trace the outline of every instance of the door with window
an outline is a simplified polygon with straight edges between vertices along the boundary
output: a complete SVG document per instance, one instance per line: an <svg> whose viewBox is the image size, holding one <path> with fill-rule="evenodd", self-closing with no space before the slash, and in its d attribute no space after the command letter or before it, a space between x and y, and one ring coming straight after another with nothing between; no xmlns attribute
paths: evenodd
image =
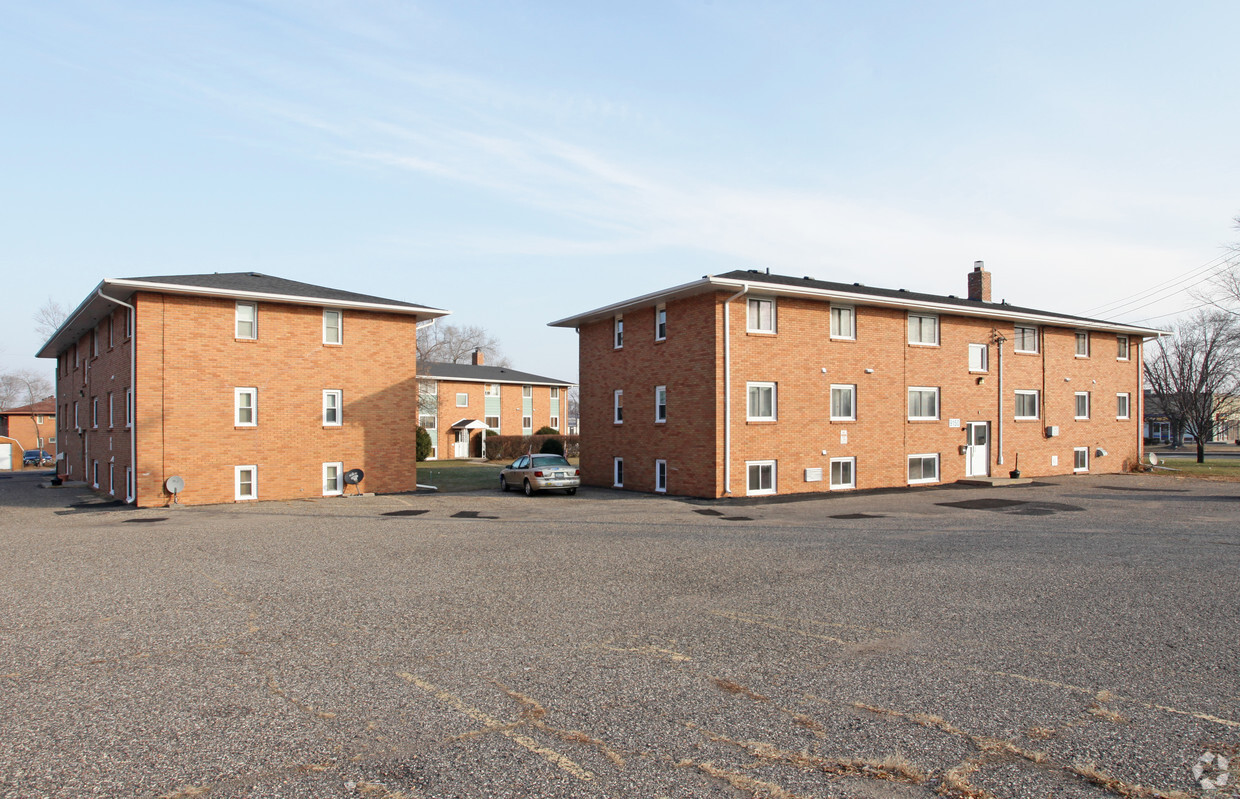
<svg viewBox="0 0 1240 799"><path fill-rule="evenodd" d="M989 476L990 459L989 422L969 422L967 429L966 464L966 477L984 477Z"/></svg>
<svg viewBox="0 0 1240 799"><path fill-rule="evenodd" d="M455 431L454 454L454 458L469 458L469 447L470 431L467 429L460 429Z"/></svg>

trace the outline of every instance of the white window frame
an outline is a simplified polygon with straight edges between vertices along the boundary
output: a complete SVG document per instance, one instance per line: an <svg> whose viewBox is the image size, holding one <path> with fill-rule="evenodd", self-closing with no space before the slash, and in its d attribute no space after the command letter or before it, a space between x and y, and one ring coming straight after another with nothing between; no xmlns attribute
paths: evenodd
<svg viewBox="0 0 1240 799"><path fill-rule="evenodd" d="M99 401L97 396L93 396L91 399L92 404L91 417L91 425L93 429L98 429L99 405Z"/></svg>
<svg viewBox="0 0 1240 799"><path fill-rule="evenodd" d="M79 401L75 400L73 404L73 424L74 428L80 430L81 428L79 416Z"/></svg>
<svg viewBox="0 0 1240 799"><path fill-rule="evenodd" d="M91 473L92 481L92 488L97 489L99 488L99 461L95 458L92 462L92 469Z"/></svg>
<svg viewBox="0 0 1240 799"><path fill-rule="evenodd" d="M654 489L655 493L666 493L668 477L667 468L667 461L663 459L656 459L654 471L655 476Z"/></svg>
<svg viewBox="0 0 1240 799"><path fill-rule="evenodd" d="M499 397L501 391L500 384L494 383L484 384L484 396L495 397Z"/></svg>
<svg viewBox="0 0 1240 799"><path fill-rule="evenodd" d="M234 330L235 338L241 340L257 340L257 303L253 302L243 302L239 301L235 303L235 323ZM241 311L242 307L250 309L252 318L244 321L241 317ZM241 326L245 321L251 325L250 335L242 335Z"/></svg>
<svg viewBox="0 0 1240 799"><path fill-rule="evenodd" d="M108 428L110 429L114 427L114 392L109 392L107 397L108 399ZM41 418L36 420L37 423L41 423Z"/></svg>
<svg viewBox="0 0 1240 799"><path fill-rule="evenodd" d="M529 432L533 430L532 419L532 415L523 415L522 420L522 426L523 434L529 434Z"/></svg>
<svg viewBox="0 0 1240 799"><path fill-rule="evenodd" d="M658 304L655 310L655 332L654 341L662 341L666 340L667 324L667 313L665 304Z"/></svg>
<svg viewBox="0 0 1240 799"><path fill-rule="evenodd" d="M1040 328L1035 325L1014 325L1013 334L1013 351L1016 353L1037 354L1040 350ZM1032 331L1033 349L1022 348L1026 336L1021 333L1021 331Z"/></svg>
<svg viewBox="0 0 1240 799"><path fill-rule="evenodd" d="M236 387L234 390L234 426L239 427L255 427L257 424L257 389L254 387ZM250 412L250 421L244 423L241 418L243 408L241 402L242 396L249 396L250 400L249 410Z"/></svg>
<svg viewBox="0 0 1240 799"><path fill-rule="evenodd" d="M968 361L969 372L973 373L988 373L989 360L988 357L988 345L984 343L968 343L969 352ZM977 359L980 365L975 367L975 353L980 353L980 357Z"/></svg>
<svg viewBox="0 0 1240 799"><path fill-rule="evenodd" d="M323 409L322 422L323 426L342 426L343 406L343 394L342 390L323 390ZM328 416L330 409L335 411L335 421L329 420ZM329 404L329 400L334 400L334 406Z"/></svg>
<svg viewBox="0 0 1240 799"><path fill-rule="evenodd" d="M1117 361L1128 361L1130 358L1130 350L1131 344L1130 337L1126 335L1117 335ZM1120 351L1122 347L1122 355Z"/></svg>
<svg viewBox="0 0 1240 799"><path fill-rule="evenodd" d="M497 432L501 430L500 421L501 423L501 416L497 415L491 416L484 416L484 422L489 430L496 430ZM493 425L489 423L493 418L497 423Z"/></svg>
<svg viewBox="0 0 1240 799"><path fill-rule="evenodd" d="M777 383L773 382L754 381L746 383L746 421L776 421L778 417L778 394ZM753 390L769 390L770 394L770 415L755 415L753 409Z"/></svg>
<svg viewBox="0 0 1240 799"><path fill-rule="evenodd" d="M1036 420L1041 418L1040 414L1041 408L1040 395L1040 391L1036 390L1014 390L1014 417L1017 420ZM1022 396L1032 396L1034 399L1034 415L1019 415L1019 410L1018 403L1015 398Z"/></svg>
<svg viewBox="0 0 1240 799"><path fill-rule="evenodd" d="M667 420L667 389L665 385L655 386L655 415L654 419L657 424L664 424Z"/></svg>
<svg viewBox="0 0 1240 799"><path fill-rule="evenodd" d="M1117 393L1117 419L1129 419L1131 411L1131 396L1127 393Z"/></svg>
<svg viewBox="0 0 1240 799"><path fill-rule="evenodd" d="M560 391L559 387L552 386L554 387L550 387L550 398L553 403L558 402L560 395Z"/></svg>
<svg viewBox="0 0 1240 799"><path fill-rule="evenodd" d="M909 346L940 346L940 331L939 316L935 314L917 313L910 312L907 317L908 341ZM932 326L932 340L923 340L924 330L924 323L928 319ZM914 320L918 320L917 331L917 339L914 338L913 329Z"/></svg>
<svg viewBox="0 0 1240 799"><path fill-rule="evenodd" d="M125 309L126 323L126 338L131 338L133 334L133 313L132 309Z"/></svg>
<svg viewBox="0 0 1240 799"><path fill-rule="evenodd" d="M109 350L115 346L114 339L114 312L107 317L108 341Z"/></svg>
<svg viewBox="0 0 1240 799"><path fill-rule="evenodd" d="M461 408L467 408L469 405L469 398L467 392L456 392L455 399L456 407Z"/></svg>
<svg viewBox="0 0 1240 799"><path fill-rule="evenodd" d="M532 385L522 385L522 394L523 398L532 398Z"/></svg>
<svg viewBox="0 0 1240 799"><path fill-rule="evenodd" d="M613 424L623 424L623 390L613 390Z"/></svg>
<svg viewBox="0 0 1240 799"><path fill-rule="evenodd" d="M857 388L856 384L832 384L830 388L829 407L829 417L831 421L856 421L856 409ZM835 399L837 392L847 394L850 414L846 415L837 415Z"/></svg>
<svg viewBox="0 0 1240 799"><path fill-rule="evenodd" d="M1077 330L1075 333L1075 357L1085 359L1090 358L1090 349L1091 345L1089 332L1085 330ZM1082 341L1084 345L1082 352Z"/></svg>
<svg viewBox="0 0 1240 799"><path fill-rule="evenodd" d="M1074 392L1074 419L1079 420L1087 420L1090 418L1091 404L1090 392ZM1080 414L1081 406L1081 398L1084 397L1084 415Z"/></svg>
<svg viewBox="0 0 1240 799"><path fill-rule="evenodd" d="M746 461L746 492L747 496L766 495L772 495L777 493L777 460L772 460ZM759 469L759 488L752 487L752 477L754 468ZM763 469L769 469L769 486L762 487L762 473Z"/></svg>
<svg viewBox="0 0 1240 799"><path fill-rule="evenodd" d="M623 457L613 457L613 487L618 488L623 488Z"/></svg>
<svg viewBox="0 0 1240 799"><path fill-rule="evenodd" d="M774 334L777 332L776 301L774 297L750 297L746 305L747 313L747 332L754 333ZM763 326L762 310L763 306L769 306L767 325ZM755 307L757 316L755 320Z"/></svg>
<svg viewBox="0 0 1240 799"><path fill-rule="evenodd" d="M125 427L127 428L132 427L134 418L134 408L132 388L126 388L126 414Z"/></svg>
<svg viewBox="0 0 1240 799"><path fill-rule="evenodd" d="M847 305L830 305L830 326L829 335L831 339L856 340L856 313L855 306ZM837 321L843 316L843 312L847 312L848 325L846 332Z"/></svg>
<svg viewBox="0 0 1240 799"><path fill-rule="evenodd" d="M1073 454L1074 458L1073 467L1073 473L1085 473L1089 471L1089 447L1073 447ZM1084 466L1082 467L1077 465L1078 455L1084 454Z"/></svg>
<svg viewBox="0 0 1240 799"><path fill-rule="evenodd" d="M914 386L910 386L907 390L907 398L906 405L909 421L936 421L940 419L941 415L941 396L940 387ZM921 393L932 393L934 398L934 415L930 416L924 415L915 416L912 414L911 399L914 392Z"/></svg>
<svg viewBox="0 0 1240 799"><path fill-rule="evenodd" d="M838 457L829 459L828 474L829 490L847 490L856 488L856 457ZM836 476L834 467L837 463L842 464L848 464L849 468L849 482L836 483Z"/></svg>
<svg viewBox="0 0 1240 799"><path fill-rule="evenodd" d="M324 462L322 465L322 482L323 496L335 496L342 495L344 491L344 471L342 462ZM335 468L335 483L334 487L329 489L328 484L328 473L331 468Z"/></svg>
<svg viewBox="0 0 1240 799"><path fill-rule="evenodd" d="M343 344L343 311L338 309L323 309L323 344L339 346ZM335 340L330 340L329 333L333 329L329 324L329 319L331 315L335 316Z"/></svg>
<svg viewBox="0 0 1240 799"><path fill-rule="evenodd" d="M623 315L617 315L613 317L613 349L619 349L623 348L624 334L624 328Z"/></svg>
<svg viewBox="0 0 1240 799"><path fill-rule="evenodd" d="M234 478L235 500L239 501L250 500L256 500L258 496L257 491L257 466L252 464L250 465L234 466ZM244 470L250 470L250 492L247 496L242 494L242 482L241 477Z"/></svg>
<svg viewBox="0 0 1240 799"><path fill-rule="evenodd" d="M126 465L125 470L125 478L126 502L134 502L135 496L133 482L133 474L132 467Z"/></svg>
<svg viewBox="0 0 1240 799"><path fill-rule="evenodd" d="M924 463L928 459L933 461L934 465L934 477L930 478L921 477L923 478L914 479L910 476L907 483L911 485L921 484L936 483L941 481L941 474L940 470L941 466L939 453L921 453L909 455L907 459L906 474L914 459L918 459Z"/></svg>

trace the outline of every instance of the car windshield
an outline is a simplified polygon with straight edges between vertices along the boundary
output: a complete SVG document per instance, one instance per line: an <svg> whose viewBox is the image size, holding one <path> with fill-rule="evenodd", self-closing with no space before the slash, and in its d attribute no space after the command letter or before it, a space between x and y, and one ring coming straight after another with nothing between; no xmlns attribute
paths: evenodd
<svg viewBox="0 0 1240 799"><path fill-rule="evenodd" d="M558 467L566 467L571 466L565 457L557 455L535 455L532 460L532 466L537 468Z"/></svg>

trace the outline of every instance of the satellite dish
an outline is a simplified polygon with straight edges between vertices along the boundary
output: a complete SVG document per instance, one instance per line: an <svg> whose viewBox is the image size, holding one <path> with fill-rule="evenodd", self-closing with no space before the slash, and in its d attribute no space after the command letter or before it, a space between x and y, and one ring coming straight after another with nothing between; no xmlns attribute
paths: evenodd
<svg viewBox="0 0 1240 799"><path fill-rule="evenodd" d="M165 483L165 486L168 491L173 494L177 494L183 491L185 483L182 477L174 475L168 478Z"/></svg>
<svg viewBox="0 0 1240 799"><path fill-rule="evenodd" d="M360 469L350 469L344 473L344 482L349 485L357 485L364 479L364 472Z"/></svg>
<svg viewBox="0 0 1240 799"><path fill-rule="evenodd" d="M1156 453L1150 452L1148 458L1149 462L1151 466L1157 466L1159 461L1159 457Z"/></svg>

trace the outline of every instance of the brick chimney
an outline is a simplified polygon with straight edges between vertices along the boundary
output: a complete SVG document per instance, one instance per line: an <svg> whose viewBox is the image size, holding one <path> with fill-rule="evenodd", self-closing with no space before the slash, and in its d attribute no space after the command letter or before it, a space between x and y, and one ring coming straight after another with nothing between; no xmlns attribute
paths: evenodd
<svg viewBox="0 0 1240 799"><path fill-rule="evenodd" d="M484 365L484 355L482 350L479 348L473 351L472 358L472 364L476 366Z"/></svg>
<svg viewBox="0 0 1240 799"><path fill-rule="evenodd" d="M974 269L968 276L968 299L991 302L991 274L984 269L984 261L974 261Z"/></svg>

